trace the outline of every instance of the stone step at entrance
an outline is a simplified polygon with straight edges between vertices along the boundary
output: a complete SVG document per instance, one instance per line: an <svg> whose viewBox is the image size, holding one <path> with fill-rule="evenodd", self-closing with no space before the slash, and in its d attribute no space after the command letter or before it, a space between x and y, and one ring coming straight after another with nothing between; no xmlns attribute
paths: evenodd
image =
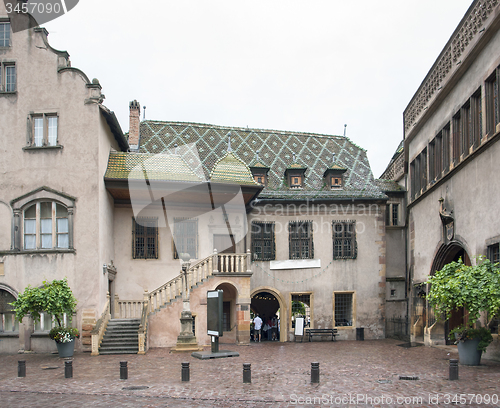
<svg viewBox="0 0 500 408"><path fill-rule="evenodd" d="M99 354L138 354L138 332L140 324L140 319L111 319L108 323L103 339L99 348Z"/></svg>

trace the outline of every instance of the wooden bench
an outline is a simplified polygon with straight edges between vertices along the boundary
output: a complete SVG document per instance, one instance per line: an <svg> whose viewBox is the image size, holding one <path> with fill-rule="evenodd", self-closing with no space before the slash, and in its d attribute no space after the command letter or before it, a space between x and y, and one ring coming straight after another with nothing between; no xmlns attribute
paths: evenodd
<svg viewBox="0 0 500 408"><path fill-rule="evenodd" d="M309 341L311 342L313 336L318 336L331 335L332 337L332 341L336 341L335 337L338 333L337 329L306 329L306 333L309 337Z"/></svg>

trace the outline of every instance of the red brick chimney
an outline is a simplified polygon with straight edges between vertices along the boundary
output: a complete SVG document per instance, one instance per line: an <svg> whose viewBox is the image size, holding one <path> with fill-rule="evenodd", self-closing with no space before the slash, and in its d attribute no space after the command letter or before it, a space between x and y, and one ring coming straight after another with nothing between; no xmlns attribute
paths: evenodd
<svg viewBox="0 0 500 408"><path fill-rule="evenodd" d="M130 111L129 122L129 133L128 142L131 150L138 149L139 145L139 137L140 115L140 104L135 100L130 102L129 107Z"/></svg>

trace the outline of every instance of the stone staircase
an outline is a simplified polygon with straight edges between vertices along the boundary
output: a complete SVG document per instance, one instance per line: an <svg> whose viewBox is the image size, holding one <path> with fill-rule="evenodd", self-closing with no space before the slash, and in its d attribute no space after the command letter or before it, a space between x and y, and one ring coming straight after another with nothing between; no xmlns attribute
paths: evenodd
<svg viewBox="0 0 500 408"><path fill-rule="evenodd" d="M99 354L137 354L139 349L138 340L138 332L140 324L140 319L111 319L108 323L106 330L99 349Z"/></svg>

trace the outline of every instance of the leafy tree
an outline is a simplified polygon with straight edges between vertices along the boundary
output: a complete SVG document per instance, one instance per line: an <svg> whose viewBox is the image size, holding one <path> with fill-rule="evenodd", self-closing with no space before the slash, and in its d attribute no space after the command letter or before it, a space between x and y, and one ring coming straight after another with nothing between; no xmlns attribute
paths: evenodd
<svg viewBox="0 0 500 408"><path fill-rule="evenodd" d="M62 280L54 280L51 282L44 281L42 288L28 286L23 293L18 296L17 300L11 303L18 321L22 321L25 315L30 314L35 321L40 321L40 312L45 312L53 315L59 327L63 327L63 316L65 312L69 317L75 313L77 301L74 296L65 278Z"/></svg>
<svg viewBox="0 0 500 408"><path fill-rule="evenodd" d="M459 339L471 338L473 326L479 318L482 312L486 312L489 319L488 324L500 312L500 269L498 263L494 264L487 259L480 256L477 260L477 264L473 266L468 266L463 263L462 259L448 264L429 278L425 284L430 284L430 289L427 298L431 306L435 308L437 314L444 315L446 319L450 318L453 311L465 307L468 312L468 324L453 331L459 335Z"/></svg>

